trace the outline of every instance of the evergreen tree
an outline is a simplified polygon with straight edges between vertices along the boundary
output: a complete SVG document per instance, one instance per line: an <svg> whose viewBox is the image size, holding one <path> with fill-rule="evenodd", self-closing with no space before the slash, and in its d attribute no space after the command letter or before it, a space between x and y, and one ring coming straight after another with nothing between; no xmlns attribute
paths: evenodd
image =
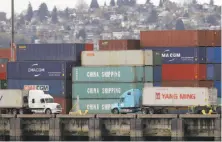
<svg viewBox="0 0 222 142"><path fill-rule="evenodd" d="M210 5L214 5L214 0L210 0Z"/></svg>
<svg viewBox="0 0 222 142"><path fill-rule="evenodd" d="M41 21L45 21L49 15L48 7L47 7L46 3L42 3L39 8L38 12L38 16L40 20Z"/></svg>
<svg viewBox="0 0 222 142"><path fill-rule="evenodd" d="M192 0L192 4L197 4L197 0Z"/></svg>
<svg viewBox="0 0 222 142"><path fill-rule="evenodd" d="M99 5L97 0L92 0L90 6L90 8L99 8Z"/></svg>
<svg viewBox="0 0 222 142"><path fill-rule="evenodd" d="M58 21L57 9L58 8L54 7L52 13L52 20L51 18L52 22L52 23L56 24Z"/></svg>
<svg viewBox="0 0 222 142"><path fill-rule="evenodd" d="M119 6L123 6L123 0L117 0L117 5Z"/></svg>
<svg viewBox="0 0 222 142"><path fill-rule="evenodd" d="M148 22L153 23L157 22L158 18L157 11L154 9L153 9L149 18L148 17Z"/></svg>
<svg viewBox="0 0 222 142"><path fill-rule="evenodd" d="M132 6L136 5L136 0L130 0L130 5Z"/></svg>
<svg viewBox="0 0 222 142"><path fill-rule="evenodd" d="M104 6L107 6L106 1L104 2Z"/></svg>
<svg viewBox="0 0 222 142"><path fill-rule="evenodd" d="M24 15L20 15L19 22L18 21L19 25L24 25L25 23L25 19Z"/></svg>
<svg viewBox="0 0 222 142"><path fill-rule="evenodd" d="M150 0L146 0L146 3L144 4L149 4L150 2Z"/></svg>
<svg viewBox="0 0 222 142"><path fill-rule="evenodd" d="M180 19L179 18L176 22L176 28L174 29L179 30L185 30L185 27L183 21Z"/></svg>
<svg viewBox="0 0 222 142"><path fill-rule="evenodd" d="M27 21L31 21L33 17L33 9L31 3L29 3L26 15L26 19Z"/></svg>
<svg viewBox="0 0 222 142"><path fill-rule="evenodd" d="M86 37L86 33L84 29L81 29L77 35L76 34L77 38L82 38L85 42Z"/></svg>
<svg viewBox="0 0 222 142"><path fill-rule="evenodd" d="M163 7L163 0L160 0L159 3L159 7Z"/></svg>
<svg viewBox="0 0 222 142"><path fill-rule="evenodd" d="M69 19L70 13L69 12L69 8L67 7L64 12L66 14L64 14L66 19Z"/></svg>
<svg viewBox="0 0 222 142"><path fill-rule="evenodd" d="M111 0L110 2L110 6L115 6L116 5L115 0Z"/></svg>

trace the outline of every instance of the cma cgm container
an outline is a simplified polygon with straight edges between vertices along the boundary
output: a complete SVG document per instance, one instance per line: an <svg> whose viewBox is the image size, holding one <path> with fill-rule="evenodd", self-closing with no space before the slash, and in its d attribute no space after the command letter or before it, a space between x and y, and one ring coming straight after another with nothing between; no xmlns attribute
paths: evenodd
<svg viewBox="0 0 222 142"><path fill-rule="evenodd" d="M71 61L79 61L81 58L81 52L84 51L85 47L85 45L83 44L19 44L21 45L17 45L17 61L40 61L45 60L43 61L50 60L55 60Z"/></svg>
<svg viewBox="0 0 222 142"><path fill-rule="evenodd" d="M140 40L100 40L99 43L99 50L132 50L139 49L140 47Z"/></svg>
<svg viewBox="0 0 222 142"><path fill-rule="evenodd" d="M58 97L71 98L72 85L71 81L61 80L19 80L9 79L8 82L8 89L17 89L34 90L42 90L46 93L52 95L54 97Z"/></svg>
<svg viewBox="0 0 222 142"><path fill-rule="evenodd" d="M169 47L149 47L147 48L143 48L146 50L152 50L159 51L161 53L162 61L163 64L191 64L202 63L206 63L206 48L202 47L202 48L193 47L189 48Z"/></svg>
<svg viewBox="0 0 222 142"><path fill-rule="evenodd" d="M131 89L141 89L145 86L144 85L143 83L74 83L72 87L72 98L76 98L78 96L83 99L90 98L96 98L100 99L105 98L110 98L108 99L118 98L126 91L130 90ZM146 86L153 86L153 84L151 83L146 83Z"/></svg>
<svg viewBox="0 0 222 142"><path fill-rule="evenodd" d="M139 50L120 50L118 51L90 51L83 51L82 54L82 65L85 66L122 66L120 65L127 66L134 66L153 65L158 65L162 63L161 61L161 57L159 53L160 52L154 52L150 50L143 51Z"/></svg>
<svg viewBox="0 0 222 142"><path fill-rule="evenodd" d="M54 97L54 102L60 104L62 108L62 114L68 114L72 107L72 99L69 99L61 97Z"/></svg>
<svg viewBox="0 0 222 142"><path fill-rule="evenodd" d="M7 81L5 80L0 80L0 89L7 89Z"/></svg>
<svg viewBox="0 0 222 142"><path fill-rule="evenodd" d="M206 64L163 64L162 67L162 80L165 81L182 80L206 80Z"/></svg>
<svg viewBox="0 0 222 142"><path fill-rule="evenodd" d="M111 105L114 103L119 102L119 98L117 99L79 99L79 104L80 110L85 111L83 110L88 110L88 113L91 114L109 114L111 111ZM73 105L77 104L77 99L73 99L72 103Z"/></svg>
<svg viewBox="0 0 222 142"><path fill-rule="evenodd" d="M221 63L221 47L208 47L206 51L207 55L206 53L206 57L207 63Z"/></svg>
<svg viewBox="0 0 222 142"><path fill-rule="evenodd" d="M167 30L165 31L141 31L140 34L140 43L141 47L190 47L209 46L220 46L221 44L221 36L219 33L221 32L217 31L213 32L208 30Z"/></svg>
<svg viewBox="0 0 222 142"><path fill-rule="evenodd" d="M9 62L7 68L7 78L10 79L14 79L33 80L37 79L42 80L49 80L47 79L58 80L67 79L71 80L72 67L76 65L80 65L74 62L58 61L19 61L17 62Z"/></svg>
<svg viewBox="0 0 222 142"><path fill-rule="evenodd" d="M207 64L207 80L221 80L221 64Z"/></svg>
<svg viewBox="0 0 222 142"><path fill-rule="evenodd" d="M190 80L192 81L165 81L161 82L157 85L155 86L164 87L210 87L208 88L214 87L214 81L194 81Z"/></svg>
<svg viewBox="0 0 222 142"><path fill-rule="evenodd" d="M217 88L218 92L218 97L221 97L221 81L215 81L214 83L214 87Z"/></svg>
<svg viewBox="0 0 222 142"><path fill-rule="evenodd" d="M141 82L145 80L146 79L146 81L153 81L153 67L151 66L147 66L144 73L144 67L140 66L117 66L109 67L105 66L102 66L98 67L74 67L73 70L72 74L73 82L97 82ZM146 78L143 77L145 73Z"/></svg>

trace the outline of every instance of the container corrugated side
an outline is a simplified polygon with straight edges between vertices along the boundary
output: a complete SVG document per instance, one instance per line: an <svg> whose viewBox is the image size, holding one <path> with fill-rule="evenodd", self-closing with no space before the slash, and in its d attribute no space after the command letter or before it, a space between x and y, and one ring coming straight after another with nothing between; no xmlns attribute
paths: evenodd
<svg viewBox="0 0 222 142"><path fill-rule="evenodd" d="M10 60L11 62L11 50L13 49L9 48L0 48L0 58L5 58ZM15 50L13 50L14 54L14 59L16 59L16 54Z"/></svg>
<svg viewBox="0 0 222 142"><path fill-rule="evenodd" d="M72 92L72 82L68 80L17 80L9 79L8 82L8 89L17 89L34 90L42 90L46 93L52 95L54 97L58 97L71 98Z"/></svg>
<svg viewBox="0 0 222 142"><path fill-rule="evenodd" d="M100 40L99 43L99 50L132 50L139 49L140 47L140 40Z"/></svg>
<svg viewBox="0 0 222 142"><path fill-rule="evenodd" d="M87 83L74 83L72 87L72 98L76 98L76 96L79 96L79 98L86 99L94 98L95 99L111 98L111 99L115 98L119 98L124 92L129 90L132 89L142 89L144 85L143 83L104 83L106 82L100 83L89 83L85 82ZM147 85L152 86L154 85L151 83L146 83Z"/></svg>
<svg viewBox="0 0 222 142"><path fill-rule="evenodd" d="M211 88L214 87L214 81L164 81L160 83L159 86L160 87L207 87Z"/></svg>
<svg viewBox="0 0 222 142"><path fill-rule="evenodd" d="M154 82L158 82L162 81L162 66L154 66L153 69L153 80Z"/></svg>
<svg viewBox="0 0 222 142"><path fill-rule="evenodd" d="M207 80L221 80L221 64L207 64Z"/></svg>
<svg viewBox="0 0 222 142"><path fill-rule="evenodd" d="M37 79L42 80L48 79L57 80L67 79L71 80L72 67L78 64L74 63L76 62L57 61L22 61L18 62L9 62L7 66L7 78L10 79L28 79L33 80Z"/></svg>
<svg viewBox="0 0 222 142"><path fill-rule="evenodd" d="M143 97L142 101L143 105L152 106L174 106L172 107L181 106L196 106L200 105L201 106L212 105L216 105L217 103L217 89L215 88L209 88L211 89L206 88L194 87L196 88L190 87L145 87L143 90Z"/></svg>
<svg viewBox="0 0 222 142"><path fill-rule="evenodd" d="M218 95L216 96L221 97L221 81L215 81L214 83L214 87L217 88L218 92Z"/></svg>
<svg viewBox="0 0 222 142"><path fill-rule="evenodd" d="M163 64L189 64L202 63L206 63L206 48L202 47L201 48L195 47L188 48L172 47L146 47L142 49L145 50L150 50L159 51L161 55L161 59Z"/></svg>
<svg viewBox="0 0 222 142"><path fill-rule="evenodd" d="M72 81L76 83L77 82L119 82L140 82L144 81L144 70L142 66L141 67L137 66L115 66L109 67L105 66L95 67L88 67L84 66L86 67L74 67L72 73Z"/></svg>
<svg viewBox="0 0 222 142"><path fill-rule="evenodd" d="M81 52L85 50L85 44L71 44L65 43L67 44L18 44L17 47L17 61L43 61L41 60L48 61L59 61L80 61L81 57Z"/></svg>
<svg viewBox="0 0 222 142"><path fill-rule="evenodd" d="M119 98L117 99L79 99L79 102L77 103L76 99L73 99L72 103L73 105L78 104L79 104L80 110L85 111L83 110L88 110L88 114L110 114L111 112L111 105L114 103L119 102Z"/></svg>
<svg viewBox="0 0 222 142"><path fill-rule="evenodd" d="M7 89L7 80L0 80L0 89Z"/></svg>
<svg viewBox="0 0 222 142"><path fill-rule="evenodd" d="M206 51L206 59L207 63L221 63L221 47L208 47Z"/></svg>
<svg viewBox="0 0 222 142"><path fill-rule="evenodd" d="M146 51L146 53L140 50L120 50L118 51L83 51L82 54L82 66L121 66L119 65L128 66L134 66L149 65L153 65L153 56L152 51Z"/></svg>

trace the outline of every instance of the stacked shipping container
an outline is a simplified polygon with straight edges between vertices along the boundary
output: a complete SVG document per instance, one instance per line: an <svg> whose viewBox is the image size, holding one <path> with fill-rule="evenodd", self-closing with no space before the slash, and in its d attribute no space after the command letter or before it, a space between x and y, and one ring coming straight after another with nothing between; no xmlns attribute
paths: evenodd
<svg viewBox="0 0 222 142"><path fill-rule="evenodd" d="M157 31L141 32L141 45L143 50L150 50L161 51L162 60L163 64L159 76L162 76L162 81L154 84L154 86L175 87L216 87L218 90L218 97L222 96L221 95L220 81L221 75L221 46L221 31L206 31ZM219 47L213 47L217 45Z"/></svg>
<svg viewBox="0 0 222 142"><path fill-rule="evenodd" d="M73 104L76 104L77 96L79 96L79 105L81 109L88 109L90 113L110 113L110 108L112 103L118 102L119 98L124 92L134 88L142 89L145 81L148 86L153 86L154 77L153 76L153 64L157 65L161 64L161 58L158 52L147 51L133 50L120 50L118 51L105 51L83 52L82 55L82 67L77 67L73 68Z"/></svg>
<svg viewBox="0 0 222 142"><path fill-rule="evenodd" d="M61 104L63 109L63 113L68 113L72 106L72 102L71 98L72 94L72 66L80 66L81 52L85 50L92 50L93 46L90 44L27 44L25 45L17 45L17 62L12 62L8 63L8 68L7 66L8 73L7 77L8 79L8 88L13 89L42 90L47 93L53 96L55 102Z"/></svg>

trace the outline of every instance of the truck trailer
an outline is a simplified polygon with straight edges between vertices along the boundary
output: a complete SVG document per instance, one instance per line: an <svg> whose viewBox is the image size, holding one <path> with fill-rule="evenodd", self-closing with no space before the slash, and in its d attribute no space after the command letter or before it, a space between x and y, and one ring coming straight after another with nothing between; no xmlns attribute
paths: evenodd
<svg viewBox="0 0 222 142"><path fill-rule="evenodd" d="M135 113L140 112L144 114L168 114L170 109L177 110L183 109L188 110L186 113L200 114L213 113L220 112L220 107L217 106L217 89L215 88L195 87L151 87L145 86L142 91L138 89L132 89L127 91L120 96L120 101L111 105L111 112L115 114L122 113Z"/></svg>
<svg viewBox="0 0 222 142"><path fill-rule="evenodd" d="M54 114L58 114L62 112L62 109L60 104L56 103L54 103L53 98L51 95L43 93L45 92L41 90L29 90L9 89L1 89L0 92L0 110L1 114L28 114L37 113Z"/></svg>

